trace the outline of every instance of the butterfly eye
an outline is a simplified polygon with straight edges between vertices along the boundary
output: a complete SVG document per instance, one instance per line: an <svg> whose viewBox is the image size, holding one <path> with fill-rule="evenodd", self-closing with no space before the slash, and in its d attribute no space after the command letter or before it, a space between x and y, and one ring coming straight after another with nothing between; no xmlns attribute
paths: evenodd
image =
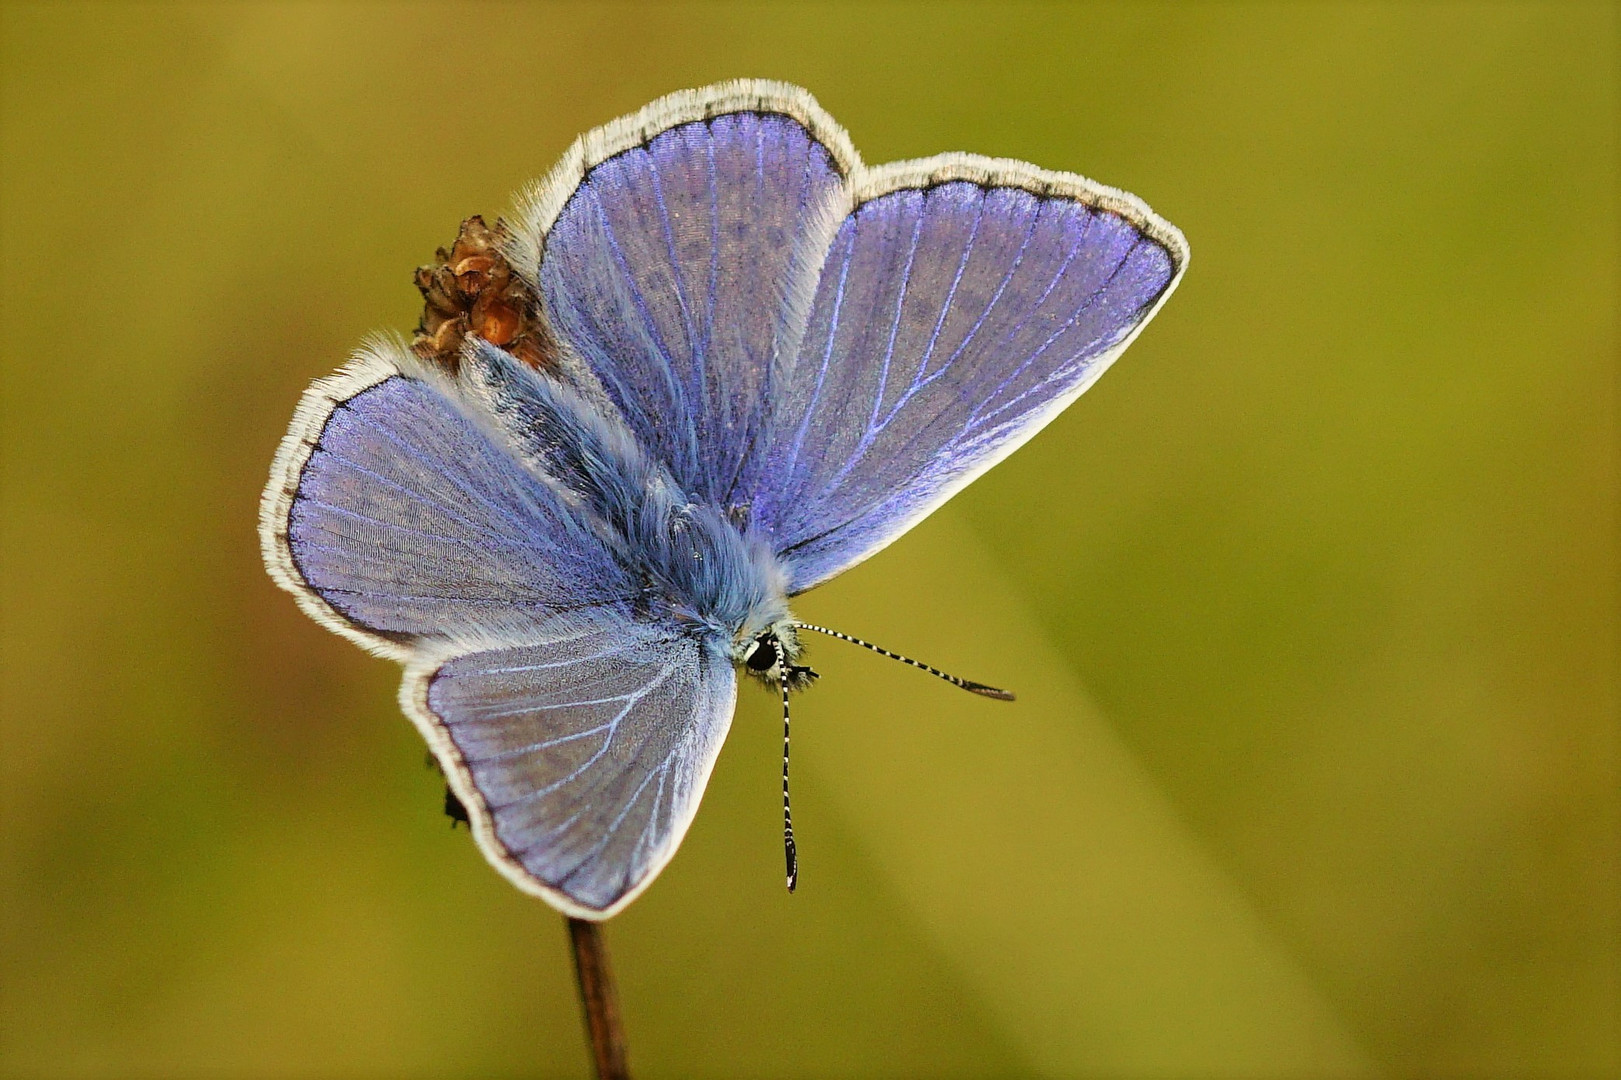
<svg viewBox="0 0 1621 1080"><path fill-rule="evenodd" d="M770 637L762 637L753 642L744 656L744 663L752 672L763 672L770 670L778 662L778 650L776 640Z"/></svg>

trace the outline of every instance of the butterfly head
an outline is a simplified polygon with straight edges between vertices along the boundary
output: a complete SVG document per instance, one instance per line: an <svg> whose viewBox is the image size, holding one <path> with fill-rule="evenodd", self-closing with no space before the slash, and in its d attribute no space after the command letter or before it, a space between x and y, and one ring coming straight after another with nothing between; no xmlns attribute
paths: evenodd
<svg viewBox="0 0 1621 1080"><path fill-rule="evenodd" d="M750 674L773 686L785 680L790 689L801 689L818 677L811 668L796 663L804 651L791 622L783 621L738 642L734 647L734 660Z"/></svg>

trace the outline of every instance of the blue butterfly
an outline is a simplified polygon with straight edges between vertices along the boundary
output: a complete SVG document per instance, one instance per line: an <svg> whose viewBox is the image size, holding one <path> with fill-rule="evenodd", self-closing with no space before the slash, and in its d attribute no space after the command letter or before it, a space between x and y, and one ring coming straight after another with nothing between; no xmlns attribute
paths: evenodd
<svg viewBox="0 0 1621 1080"><path fill-rule="evenodd" d="M434 752L486 858L520 888L579 918L606 919L638 896L669 861L689 826L732 719L739 670L783 695L785 844L790 889L798 872L787 801L788 693L811 680L800 632L830 632L794 619L789 599L872 557L1053 419L1109 367L1173 291L1189 259L1183 235L1129 194L1020 162L955 154L870 168L808 92L778 82L736 81L674 94L579 138L553 171L524 195L507 256L548 340L538 367L473 336L450 364L427 363L398 342L376 342L306 392L276 457L260 515L268 571L321 624L406 667L399 700ZM935 672L993 698L1012 695Z"/></svg>

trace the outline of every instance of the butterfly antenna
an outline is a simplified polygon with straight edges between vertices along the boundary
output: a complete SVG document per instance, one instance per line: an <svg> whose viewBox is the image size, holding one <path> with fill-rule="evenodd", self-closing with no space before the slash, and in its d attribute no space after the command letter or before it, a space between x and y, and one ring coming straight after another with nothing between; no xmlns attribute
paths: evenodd
<svg viewBox="0 0 1621 1080"><path fill-rule="evenodd" d="M794 622L795 628L818 632L859 646L927 672L941 679L970 692L998 700L1015 701L1015 695L1011 692L954 676L923 663L895 653L856 637L817 625L800 622Z"/></svg>
<svg viewBox="0 0 1621 1080"><path fill-rule="evenodd" d="M786 863L786 885L790 893L794 892L797 882L798 870L797 853L791 815L789 787L790 729L790 691L788 666L782 663L779 676L783 706L783 781L782 786L784 830L784 843Z"/></svg>

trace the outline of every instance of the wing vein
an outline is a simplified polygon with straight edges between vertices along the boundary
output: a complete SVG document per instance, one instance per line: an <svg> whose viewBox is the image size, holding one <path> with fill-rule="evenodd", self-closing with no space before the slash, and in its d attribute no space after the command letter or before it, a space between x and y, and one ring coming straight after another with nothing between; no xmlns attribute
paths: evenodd
<svg viewBox="0 0 1621 1080"><path fill-rule="evenodd" d="M819 401L834 347L850 262L853 254L855 233L853 228L849 234L834 298L826 346L815 386L802 418L783 477L791 476L796 468L808 428Z"/></svg>
<svg viewBox="0 0 1621 1080"><path fill-rule="evenodd" d="M342 410L359 424L377 432L408 457L427 468L441 475L477 504L487 507L521 530L526 530L526 524L513 514L513 508L504 506L464 483L454 475L443 470L443 463L431 459L393 431L350 407L353 398L339 406L333 413ZM317 447L325 452L331 453L324 445L324 433Z"/></svg>
<svg viewBox="0 0 1621 1080"><path fill-rule="evenodd" d="M1111 270L1105 281L1096 288L1059 329L1053 332L1033 354L1020 363L1017 369L1001 381L992 393L976 407L963 427L963 433L974 427L981 416L984 405L992 401L1038 359L1090 309L1093 305L1112 285L1132 255L1145 240L1139 238L1127 250ZM987 419L1001 413L1029 394L1028 389L1013 400L985 415Z"/></svg>
<svg viewBox="0 0 1621 1080"><path fill-rule="evenodd" d="M707 395L705 395L704 358L697 344L697 334L692 322L684 281L660 174L655 157L650 149L643 148L670 264L674 295L681 314L682 325L696 370L694 374L694 388L699 397L698 404L700 412L691 418L695 426L701 425L707 410Z"/></svg>
<svg viewBox="0 0 1621 1080"><path fill-rule="evenodd" d="M464 757L468 765L482 765L514 759L542 750L590 736L608 728L609 724L605 723L595 727L481 757ZM513 715L508 712L499 715ZM478 719L488 719L481 715Z"/></svg>
<svg viewBox="0 0 1621 1080"><path fill-rule="evenodd" d="M409 500L423 506L430 507L447 517L485 536L502 538L529 547L534 547L532 538L527 536L517 537L497 531L466 517L430 497L331 450L321 447L318 452L346 467L362 474L374 481L401 493Z"/></svg>
<svg viewBox="0 0 1621 1080"><path fill-rule="evenodd" d="M612 224L600 199L593 193L593 203L616 266L625 281L638 312L661 362L659 366L670 397L673 416L687 416L685 396L680 384L674 377L669 348L664 343L642 293L630 269ZM687 451L691 451L689 433ZM690 459L681 465L690 465Z"/></svg>
<svg viewBox="0 0 1621 1080"><path fill-rule="evenodd" d="M293 505L305 504L404 534L444 542L475 547L481 542L468 538L449 536L418 529L376 518L305 495L298 495ZM489 534L488 539L533 551L533 547L497 534Z"/></svg>

